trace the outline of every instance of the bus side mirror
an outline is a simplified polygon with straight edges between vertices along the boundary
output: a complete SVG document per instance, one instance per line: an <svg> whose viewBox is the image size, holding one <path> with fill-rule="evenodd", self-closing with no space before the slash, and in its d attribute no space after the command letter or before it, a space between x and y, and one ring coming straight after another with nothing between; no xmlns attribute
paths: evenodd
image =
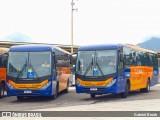
<svg viewBox="0 0 160 120"><path fill-rule="evenodd" d="M124 61L123 52L119 51L119 57L121 62L123 62Z"/></svg>
<svg viewBox="0 0 160 120"><path fill-rule="evenodd" d="M120 58L121 62L125 61L124 60L123 53L121 53Z"/></svg>
<svg viewBox="0 0 160 120"><path fill-rule="evenodd" d="M74 60L76 59L77 53L74 53L70 55L70 64L73 64Z"/></svg>
<svg viewBox="0 0 160 120"><path fill-rule="evenodd" d="M69 58L70 60L70 64L72 64L72 56L70 54Z"/></svg>

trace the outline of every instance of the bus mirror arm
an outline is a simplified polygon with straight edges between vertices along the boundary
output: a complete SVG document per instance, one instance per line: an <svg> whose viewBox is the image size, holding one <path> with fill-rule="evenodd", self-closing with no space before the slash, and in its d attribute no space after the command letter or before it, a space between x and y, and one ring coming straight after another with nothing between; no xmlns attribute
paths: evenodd
<svg viewBox="0 0 160 120"><path fill-rule="evenodd" d="M74 55L78 53L76 52L75 52L70 55Z"/></svg>

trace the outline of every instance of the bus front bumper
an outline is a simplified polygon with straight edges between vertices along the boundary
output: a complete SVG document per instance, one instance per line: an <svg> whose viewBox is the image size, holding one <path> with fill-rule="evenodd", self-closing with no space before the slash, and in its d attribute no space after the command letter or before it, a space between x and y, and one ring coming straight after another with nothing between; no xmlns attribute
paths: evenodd
<svg viewBox="0 0 160 120"><path fill-rule="evenodd" d="M9 89L11 88L7 87L7 96L27 96L25 97L29 96L27 97L32 96L51 96L52 94L52 87L50 86L45 89Z"/></svg>
<svg viewBox="0 0 160 120"><path fill-rule="evenodd" d="M100 95L103 94L114 93L112 94L116 93L116 86L106 87L100 87L96 86L98 87L94 86L95 87L89 86L88 87L80 86L76 85L76 93L80 93L95 94L99 95L98 94Z"/></svg>

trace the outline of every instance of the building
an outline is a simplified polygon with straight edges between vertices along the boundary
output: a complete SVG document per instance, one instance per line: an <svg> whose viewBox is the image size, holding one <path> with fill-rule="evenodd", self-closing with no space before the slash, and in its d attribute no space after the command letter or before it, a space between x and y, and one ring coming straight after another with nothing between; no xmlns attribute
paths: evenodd
<svg viewBox="0 0 160 120"><path fill-rule="evenodd" d="M0 47L4 47L9 48L14 45L21 45L34 44L41 44L54 45L63 49L69 52L71 52L71 45L57 44L44 43L40 43L26 42L20 42L6 41L0 41ZM73 48L74 52L77 52L79 47L81 46L74 45Z"/></svg>

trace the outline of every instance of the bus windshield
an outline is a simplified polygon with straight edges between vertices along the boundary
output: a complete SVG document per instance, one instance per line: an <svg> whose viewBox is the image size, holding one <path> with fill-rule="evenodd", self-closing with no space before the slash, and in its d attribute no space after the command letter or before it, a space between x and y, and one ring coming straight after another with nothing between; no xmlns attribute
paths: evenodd
<svg viewBox="0 0 160 120"><path fill-rule="evenodd" d="M82 75L85 76L102 76L116 73L116 68L117 50L99 50L97 51L79 51L78 54L76 65L76 74Z"/></svg>
<svg viewBox="0 0 160 120"><path fill-rule="evenodd" d="M51 75L51 52L49 51L43 51L39 52L9 52L9 56L7 74L8 76L16 78L22 78L26 79L33 78L37 78L45 76Z"/></svg>

